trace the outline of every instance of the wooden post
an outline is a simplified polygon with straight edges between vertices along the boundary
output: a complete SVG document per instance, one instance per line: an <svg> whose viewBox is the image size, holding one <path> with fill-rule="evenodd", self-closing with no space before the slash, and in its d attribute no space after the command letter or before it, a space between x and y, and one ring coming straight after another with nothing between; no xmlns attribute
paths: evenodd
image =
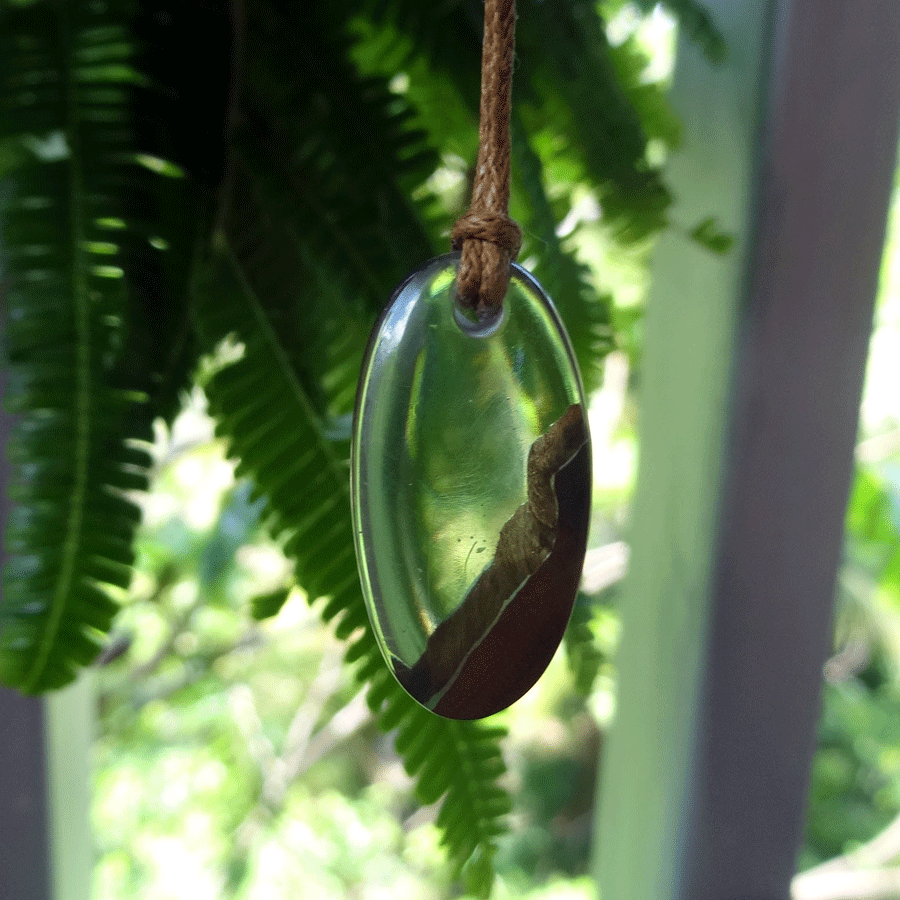
<svg viewBox="0 0 900 900"><path fill-rule="evenodd" d="M654 265L642 377L641 464L633 518L631 569L623 603L618 714L605 751L595 871L605 900L787 900L802 819L820 695L821 669L830 645L832 608L864 367L896 152L900 87L900 4L893 0L717 0L708 4L729 45L729 60L715 70L682 41L672 102L685 123L683 150L672 159L668 179L679 202L673 218L687 228L711 214L737 238L731 254L719 259L671 233L661 241Z"/></svg>
<svg viewBox="0 0 900 900"><path fill-rule="evenodd" d="M45 755L47 762L48 805L50 860L54 900L88 900L91 894L94 854L90 815L92 788L91 756L95 719L95 683L93 670L88 670L69 686L43 698Z"/></svg>
<svg viewBox="0 0 900 900"><path fill-rule="evenodd" d="M19 898L23 900L50 900L50 874L43 734L43 713L41 701L33 698L25 698L7 689L0 689L0 897Z"/></svg>
<svg viewBox="0 0 900 900"><path fill-rule="evenodd" d="M93 694L89 678L82 678L75 684L45 699L24 696L0 687L0 900L87 900L91 893L92 845L88 813L90 800L90 752Z"/></svg>

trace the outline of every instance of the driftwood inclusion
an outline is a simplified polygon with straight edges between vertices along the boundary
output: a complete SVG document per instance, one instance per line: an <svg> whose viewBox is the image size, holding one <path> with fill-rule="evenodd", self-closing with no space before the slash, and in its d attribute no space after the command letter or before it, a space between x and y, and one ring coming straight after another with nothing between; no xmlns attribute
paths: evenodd
<svg viewBox="0 0 900 900"><path fill-rule="evenodd" d="M583 564L589 520L591 476L590 445L580 381L567 338L553 306L530 275L516 265L501 320L483 328L461 326L453 305L453 278L459 254L449 254L424 266L399 287L374 331L363 366L353 432L352 491L358 562L364 596L379 646L399 682L415 700L440 715L462 719L481 718L505 708L527 692L548 665L562 637L572 609Z"/></svg>
<svg viewBox="0 0 900 900"><path fill-rule="evenodd" d="M399 659L394 662L395 676L413 697L439 714L457 718L476 718L486 700L486 707L511 704L535 682L550 660L568 620L572 605L558 600L573 595L583 560L587 512L582 497L589 495L587 443L582 407L572 404L564 416L533 444L528 459L528 501L520 506L501 530L493 559L454 612L434 629L419 660L409 669Z"/></svg>

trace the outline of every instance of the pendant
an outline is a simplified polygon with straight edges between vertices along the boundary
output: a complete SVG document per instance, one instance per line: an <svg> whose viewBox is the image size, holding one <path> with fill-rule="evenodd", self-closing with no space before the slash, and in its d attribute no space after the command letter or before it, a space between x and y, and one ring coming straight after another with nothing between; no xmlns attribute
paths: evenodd
<svg viewBox="0 0 900 900"><path fill-rule="evenodd" d="M529 273L514 263L504 307L494 319L475 322L454 300L454 284L460 253L450 253L428 262L400 285L373 330L363 364L357 398L351 455L353 517L358 565L367 609L380 649L399 682L416 701L441 716L458 719L479 719L508 707L532 687L552 659L570 617L583 567L590 513L591 455L583 392L571 345L552 303Z"/></svg>

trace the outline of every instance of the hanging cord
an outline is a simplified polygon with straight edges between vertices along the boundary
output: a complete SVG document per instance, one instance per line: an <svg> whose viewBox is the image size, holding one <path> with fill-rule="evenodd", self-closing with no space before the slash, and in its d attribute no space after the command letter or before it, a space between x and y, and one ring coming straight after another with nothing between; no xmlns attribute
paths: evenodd
<svg viewBox="0 0 900 900"><path fill-rule="evenodd" d="M470 210L455 223L451 235L453 250L462 250L456 285L458 303L482 319L498 311L506 294L510 277L510 268L521 247L521 230L508 215L510 188L510 110L515 28L515 0L485 0L485 25L482 61L479 146Z"/></svg>

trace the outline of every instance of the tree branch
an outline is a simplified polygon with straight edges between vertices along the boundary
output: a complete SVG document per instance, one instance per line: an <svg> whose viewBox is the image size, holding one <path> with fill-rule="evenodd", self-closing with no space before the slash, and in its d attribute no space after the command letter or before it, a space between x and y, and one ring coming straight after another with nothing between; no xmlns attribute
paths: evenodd
<svg viewBox="0 0 900 900"><path fill-rule="evenodd" d="M898 900L900 896L900 868L863 871L849 871L826 873L812 871L796 876L792 884L791 896L792 900Z"/></svg>
<svg viewBox="0 0 900 900"><path fill-rule="evenodd" d="M792 883L792 900L898 900L900 896L900 868L880 868L895 860L900 854L900 814L876 836L850 853L846 853L795 876Z"/></svg>

